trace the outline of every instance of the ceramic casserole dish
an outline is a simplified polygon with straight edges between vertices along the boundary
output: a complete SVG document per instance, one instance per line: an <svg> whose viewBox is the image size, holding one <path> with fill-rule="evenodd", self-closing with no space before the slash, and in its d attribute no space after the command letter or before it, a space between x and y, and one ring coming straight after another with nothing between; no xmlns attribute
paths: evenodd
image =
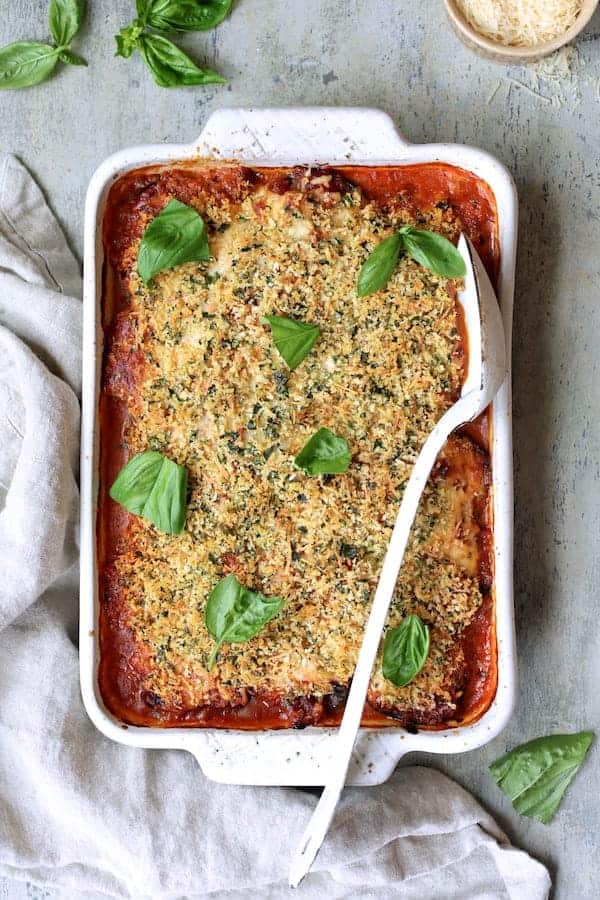
<svg viewBox="0 0 600 900"><path fill-rule="evenodd" d="M84 321L81 477L81 589L80 648L82 694L87 711L95 725L108 737L135 747L185 749L193 754L208 777L227 783L266 785L321 785L335 761L336 728L311 726L298 730L251 730L181 727L143 727L122 722L105 707L99 687L99 603L96 527L99 474L99 427L98 404L103 347L101 316L104 265L102 225L109 189L119 177L136 168L179 161L208 160L233 161L258 167L315 166L398 166L439 162L468 171L489 185L497 208L499 253L498 294L510 348L517 222L516 194L510 174L491 156L475 149L453 144L410 145L400 136L389 116L377 110L345 108L304 108L296 109L232 109L213 112L198 140L190 145L151 145L120 151L103 162L91 179L86 201L84 263ZM400 726L361 728L349 773L349 783L363 785L383 783L407 752L454 753L479 747L497 735L509 719L514 704L516 675L512 581L512 468L510 380L509 376L493 404L491 416L491 444L495 639L497 652L497 689L493 700L481 717L469 724L433 730L404 729Z"/></svg>

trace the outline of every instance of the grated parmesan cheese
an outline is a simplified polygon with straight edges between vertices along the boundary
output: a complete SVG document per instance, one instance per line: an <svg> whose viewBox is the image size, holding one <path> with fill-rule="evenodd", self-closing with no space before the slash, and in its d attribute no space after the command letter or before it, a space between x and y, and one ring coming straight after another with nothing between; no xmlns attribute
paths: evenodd
<svg viewBox="0 0 600 900"><path fill-rule="evenodd" d="M455 5L466 21L482 35L500 44L508 46L531 47L545 43L566 33L575 22L582 9L582 0L455 0Z"/></svg>

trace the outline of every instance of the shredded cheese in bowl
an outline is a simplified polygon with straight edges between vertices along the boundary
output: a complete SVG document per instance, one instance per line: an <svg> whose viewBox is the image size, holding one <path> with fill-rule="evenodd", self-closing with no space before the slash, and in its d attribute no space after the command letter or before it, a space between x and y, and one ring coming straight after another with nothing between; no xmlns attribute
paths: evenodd
<svg viewBox="0 0 600 900"><path fill-rule="evenodd" d="M479 34L501 45L520 47L534 47L551 41L566 33L575 23L582 10L582 0L455 0L455 6L465 19Z"/></svg>

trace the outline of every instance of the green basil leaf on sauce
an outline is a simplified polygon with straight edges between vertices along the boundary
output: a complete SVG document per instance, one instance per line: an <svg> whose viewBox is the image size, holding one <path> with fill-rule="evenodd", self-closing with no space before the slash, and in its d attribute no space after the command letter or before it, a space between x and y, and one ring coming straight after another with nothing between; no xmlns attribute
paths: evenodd
<svg viewBox="0 0 600 900"><path fill-rule="evenodd" d="M403 687L410 683L423 667L428 656L430 642L429 629L415 613L406 617L399 626L388 630L385 637L383 652L382 670L384 677L398 687Z"/></svg>
<svg viewBox="0 0 600 900"><path fill-rule="evenodd" d="M222 22L231 10L232 0L151 0L144 4L144 22L152 28L168 33L173 32L200 31L212 29Z"/></svg>
<svg viewBox="0 0 600 900"><path fill-rule="evenodd" d="M204 221L195 209L173 198L145 229L138 251L138 274L147 285L154 275L161 271L192 261L206 261L211 258Z"/></svg>
<svg viewBox="0 0 600 900"><path fill-rule="evenodd" d="M168 533L182 533L185 523L188 472L185 467L174 462L156 451L146 451L133 456L119 473L109 492L112 499L124 507L128 512L140 515L152 523L161 531Z"/></svg>
<svg viewBox="0 0 600 900"><path fill-rule="evenodd" d="M258 592L252 591L240 584L234 575L228 575L217 584L209 596L205 610L205 625L216 642L207 662L207 670L211 670L217 658L221 645L228 643L243 643L252 639L273 618L279 613L283 605L283 599L277 597L269 598Z"/></svg>
<svg viewBox="0 0 600 900"><path fill-rule="evenodd" d="M270 324L274 343L276 348L290 369L294 370L309 353L320 335L319 326L306 323L281 316L266 316L260 321L264 324Z"/></svg>
<svg viewBox="0 0 600 900"><path fill-rule="evenodd" d="M162 87L176 87L212 84L225 84L226 80L214 71L208 68L200 68L181 50L166 38L156 34L142 33L137 40L137 46L144 61L150 70L156 84Z"/></svg>
<svg viewBox="0 0 600 900"><path fill-rule="evenodd" d="M415 228L411 226L403 226L396 233L381 241L371 253L363 265L359 274L357 285L357 294L362 297L384 288L387 284L397 265L401 252L405 252L416 262L443 277L450 278L461 278L467 273L464 261L458 250L448 239L434 232Z"/></svg>
<svg viewBox="0 0 600 900"><path fill-rule="evenodd" d="M43 43L22 41L11 44L0 49L0 89L19 89L36 85L47 79L52 73L57 63L59 56L59 49Z"/></svg>
<svg viewBox="0 0 600 900"><path fill-rule="evenodd" d="M64 50L69 45L79 30L85 13L85 3L78 0L51 0L49 11L49 23L52 36L57 46Z"/></svg>
<svg viewBox="0 0 600 900"><path fill-rule="evenodd" d="M517 747L490 765L491 777L511 801L516 811L546 824L552 819L568 786L583 762L595 734L587 731L574 734L559 734L535 739Z"/></svg>
<svg viewBox="0 0 600 900"><path fill-rule="evenodd" d="M304 471L307 475L330 474L339 474L347 472L351 459L351 454L347 441L343 438L337 436L326 428L320 428L309 440L297 455L294 461L295 467Z"/></svg>
<svg viewBox="0 0 600 900"><path fill-rule="evenodd" d="M404 249L409 256L418 263L445 278L463 278L466 273L465 263L461 255L452 242L443 236L434 232L414 228L410 226L405 226L398 231L402 237Z"/></svg>
<svg viewBox="0 0 600 900"><path fill-rule="evenodd" d="M384 288L387 284L397 265L402 245L402 237L397 233L383 239L371 253L363 265L359 274L357 292L359 297L366 296Z"/></svg>

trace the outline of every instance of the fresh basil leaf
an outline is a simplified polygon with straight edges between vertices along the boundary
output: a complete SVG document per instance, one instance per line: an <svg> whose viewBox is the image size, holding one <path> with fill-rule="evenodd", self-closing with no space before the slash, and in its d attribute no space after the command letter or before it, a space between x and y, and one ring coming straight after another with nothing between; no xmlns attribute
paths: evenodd
<svg viewBox="0 0 600 900"><path fill-rule="evenodd" d="M135 50L139 48L140 38L143 32L143 27L139 22L135 21L129 25L122 28L118 35L115 36L117 48L115 55L120 56L126 59L130 58Z"/></svg>
<svg viewBox="0 0 600 900"><path fill-rule="evenodd" d="M142 25L145 25L147 16L149 14L151 6L153 5L153 0L136 0L136 11Z"/></svg>
<svg viewBox="0 0 600 900"><path fill-rule="evenodd" d="M415 613L406 617L398 627L388 630L384 639L382 670L384 677L398 687L402 687L410 683L423 667L427 658L430 642L429 629Z"/></svg>
<svg viewBox="0 0 600 900"><path fill-rule="evenodd" d="M143 59L150 70L156 84L162 87L174 87L226 83L225 79L211 69L198 67L186 54L167 39L159 35L143 33L139 36L138 47Z"/></svg>
<svg viewBox="0 0 600 900"><path fill-rule="evenodd" d="M207 669L211 671L221 646L226 643L242 643L250 640L275 616L279 613L283 605L283 599L277 597L269 598L258 592L251 591L238 582L234 575L228 575L217 584L209 596L205 610L205 623L208 630L217 642L207 662Z"/></svg>
<svg viewBox="0 0 600 900"><path fill-rule="evenodd" d="M189 261L206 261L211 258L204 221L195 209L173 198L146 228L139 247L137 264L138 272L143 281L148 284L154 275L165 269L169 269Z"/></svg>
<svg viewBox="0 0 600 900"><path fill-rule="evenodd" d="M466 270L465 262L456 247L447 239L441 235L431 231L417 229L410 226L404 226L397 232L401 235L404 248L410 257L421 265L446 278L461 278L465 276Z"/></svg>
<svg viewBox="0 0 600 900"><path fill-rule="evenodd" d="M147 5L147 10L144 14L146 24L157 30L165 32L203 31L216 27L229 14L232 4L232 0L151 0Z"/></svg>
<svg viewBox="0 0 600 900"><path fill-rule="evenodd" d="M371 253L363 265L359 274L357 286L358 297L366 296L384 288L387 284L397 265L403 240L397 232L381 241Z"/></svg>
<svg viewBox="0 0 600 900"><path fill-rule="evenodd" d="M559 734L535 739L517 747L490 765L491 776L501 790L508 796L517 812L536 819L545 824L551 820L558 808L566 790L582 763L594 738L594 733L586 731L574 734Z"/></svg>
<svg viewBox="0 0 600 900"><path fill-rule="evenodd" d="M160 530L167 533L181 533L185 525L187 485L187 469L155 451L146 451L133 456L119 473L109 492L110 497L130 512L142 516L151 522Z"/></svg>
<svg viewBox="0 0 600 900"><path fill-rule="evenodd" d="M59 48L64 49L69 45L79 30L85 13L85 3L77 0L51 0L49 11L49 22L51 33L56 44Z"/></svg>
<svg viewBox="0 0 600 900"><path fill-rule="evenodd" d="M295 458L294 464L297 468L301 469L308 475L345 473L349 466L351 459L350 449L346 440L337 436L326 428L320 428L309 440Z"/></svg>
<svg viewBox="0 0 600 900"><path fill-rule="evenodd" d="M260 321L264 324L270 324L274 343L276 348L290 369L294 370L309 353L320 335L319 326L306 323L281 316L266 316Z"/></svg>
<svg viewBox="0 0 600 900"><path fill-rule="evenodd" d="M44 43L32 42L16 42L0 49L0 89L18 89L36 85L49 77L55 68L59 55L59 50Z"/></svg>
<svg viewBox="0 0 600 900"><path fill-rule="evenodd" d="M69 50L64 50L60 52L59 58L63 63L72 65L81 66L86 66L87 68L88 63L84 58L73 52Z"/></svg>

